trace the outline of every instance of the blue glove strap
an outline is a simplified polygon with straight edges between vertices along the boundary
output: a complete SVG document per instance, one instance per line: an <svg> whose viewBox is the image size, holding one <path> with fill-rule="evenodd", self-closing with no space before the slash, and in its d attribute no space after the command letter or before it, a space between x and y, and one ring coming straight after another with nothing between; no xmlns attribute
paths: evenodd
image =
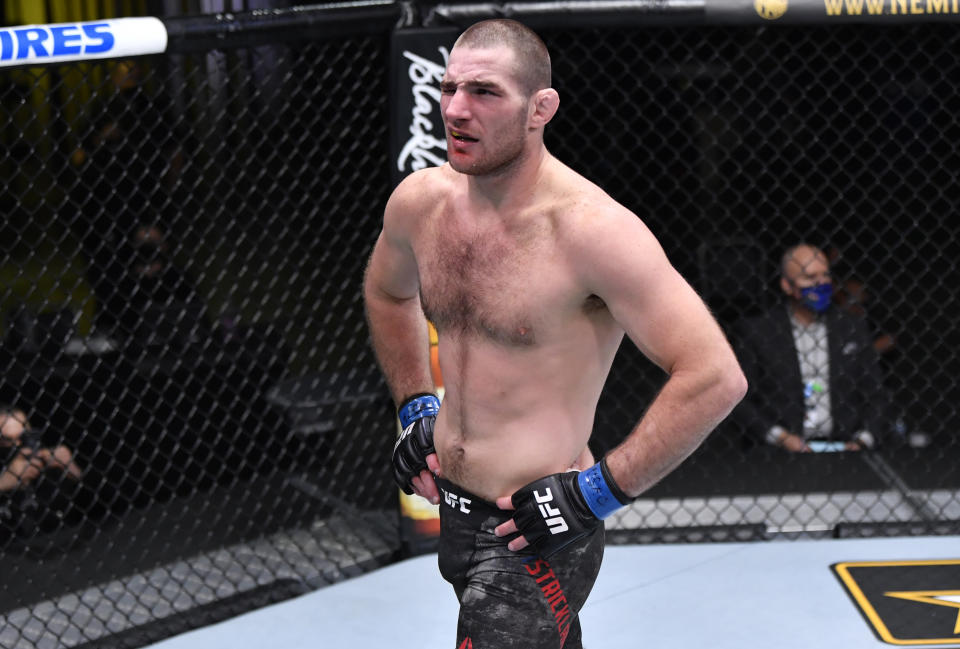
<svg viewBox="0 0 960 649"><path fill-rule="evenodd" d="M589 508L598 519L603 519L625 505L617 499L604 477L601 468L601 463L597 464L579 473L578 482L581 492Z"/></svg>
<svg viewBox="0 0 960 649"><path fill-rule="evenodd" d="M401 428L405 429L412 423L426 416L437 416L440 406L440 402L437 396L429 394L415 396L409 399L401 406L398 412L398 416L401 424Z"/></svg>

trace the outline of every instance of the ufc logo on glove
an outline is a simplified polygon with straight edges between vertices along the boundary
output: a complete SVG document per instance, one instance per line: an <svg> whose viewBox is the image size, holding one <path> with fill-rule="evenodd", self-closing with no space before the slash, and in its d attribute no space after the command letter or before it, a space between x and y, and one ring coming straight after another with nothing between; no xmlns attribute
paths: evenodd
<svg viewBox="0 0 960 649"><path fill-rule="evenodd" d="M548 504L553 501L553 496L550 488L546 488L544 496L537 491L533 492L534 497L539 506L539 510L552 534L558 534L569 530L567 523L562 516L559 509Z"/></svg>

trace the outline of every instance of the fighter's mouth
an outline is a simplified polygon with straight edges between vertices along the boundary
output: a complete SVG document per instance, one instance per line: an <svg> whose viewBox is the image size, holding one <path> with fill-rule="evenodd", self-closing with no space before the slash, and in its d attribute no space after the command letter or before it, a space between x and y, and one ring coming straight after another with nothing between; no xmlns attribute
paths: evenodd
<svg viewBox="0 0 960 649"><path fill-rule="evenodd" d="M460 142L478 142L477 138L474 138L467 135L458 131L452 130L450 132L452 138Z"/></svg>

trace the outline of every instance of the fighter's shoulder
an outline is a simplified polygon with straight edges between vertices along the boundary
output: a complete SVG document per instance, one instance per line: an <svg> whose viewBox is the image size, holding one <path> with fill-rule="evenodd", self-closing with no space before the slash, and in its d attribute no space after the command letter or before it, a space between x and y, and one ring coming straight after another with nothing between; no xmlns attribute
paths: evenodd
<svg viewBox="0 0 960 649"><path fill-rule="evenodd" d="M584 241L584 237L590 234L613 234L620 231L626 236L645 236L649 233L640 216L613 198L598 185L574 171L564 166L559 169L555 177L557 201L555 205L555 211L562 223L562 228L573 237L574 241Z"/></svg>
<svg viewBox="0 0 960 649"><path fill-rule="evenodd" d="M405 177L394 189L387 205L396 209L419 209L421 206L435 204L439 197L447 193L453 184L453 176L447 165L439 167L428 167L414 172Z"/></svg>

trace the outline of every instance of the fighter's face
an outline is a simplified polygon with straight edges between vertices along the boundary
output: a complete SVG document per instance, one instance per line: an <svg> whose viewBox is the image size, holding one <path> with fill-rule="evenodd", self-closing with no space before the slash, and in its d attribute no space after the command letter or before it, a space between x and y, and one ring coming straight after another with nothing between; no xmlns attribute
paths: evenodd
<svg viewBox="0 0 960 649"><path fill-rule="evenodd" d="M441 88L441 109L446 131L449 164L458 172L473 175L485 175L496 174L509 168L524 155L529 131L530 101L521 90L515 75L515 55L508 47L487 49L456 48L451 52Z"/></svg>

